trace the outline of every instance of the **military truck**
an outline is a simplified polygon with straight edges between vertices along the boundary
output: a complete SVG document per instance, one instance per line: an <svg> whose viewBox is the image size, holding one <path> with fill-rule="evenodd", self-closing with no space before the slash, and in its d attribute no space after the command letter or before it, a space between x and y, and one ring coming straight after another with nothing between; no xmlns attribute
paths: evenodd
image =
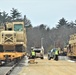
<svg viewBox="0 0 76 75"><path fill-rule="evenodd" d="M76 34L72 34L71 36L70 34L69 44L67 46L67 56L74 57L76 58Z"/></svg>
<svg viewBox="0 0 76 75"><path fill-rule="evenodd" d="M24 27L24 22L23 21L21 22L8 22L4 25L0 26L0 64L2 64L2 62L7 63L9 61L15 61L20 59L25 56L26 52L26 46L27 48L26 43L27 43L26 34L26 29Z"/></svg>

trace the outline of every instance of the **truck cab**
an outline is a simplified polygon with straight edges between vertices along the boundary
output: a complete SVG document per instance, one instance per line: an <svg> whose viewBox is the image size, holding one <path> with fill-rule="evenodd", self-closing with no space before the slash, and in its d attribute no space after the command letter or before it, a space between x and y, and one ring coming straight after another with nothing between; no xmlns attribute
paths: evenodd
<svg viewBox="0 0 76 75"><path fill-rule="evenodd" d="M34 50L36 54L36 58L39 58L44 59L44 49L42 48L33 48L33 50Z"/></svg>

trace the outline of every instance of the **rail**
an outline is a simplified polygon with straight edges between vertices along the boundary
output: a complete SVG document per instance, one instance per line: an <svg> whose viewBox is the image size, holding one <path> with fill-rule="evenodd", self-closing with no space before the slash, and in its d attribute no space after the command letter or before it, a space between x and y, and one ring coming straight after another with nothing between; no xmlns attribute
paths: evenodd
<svg viewBox="0 0 76 75"><path fill-rule="evenodd" d="M17 63L11 67L4 75L8 75L12 72L15 67L16 67Z"/></svg>

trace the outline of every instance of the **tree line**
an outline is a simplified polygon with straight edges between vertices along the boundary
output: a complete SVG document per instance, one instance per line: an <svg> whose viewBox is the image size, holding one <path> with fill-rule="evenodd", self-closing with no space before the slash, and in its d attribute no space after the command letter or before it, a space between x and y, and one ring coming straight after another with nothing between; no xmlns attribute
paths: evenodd
<svg viewBox="0 0 76 75"><path fill-rule="evenodd" d="M59 20L57 25L51 29L44 24L44 23L39 25L35 27L33 27L30 20L28 19L27 19L26 15L24 15L24 19L21 14L17 9L13 8L10 10L10 15L8 15L8 13L4 11L0 11L0 25L3 23L14 21L23 21L23 19L25 24L27 36L27 51L30 52L32 46L33 47L41 47L41 38L43 38L43 45L45 53L49 52L47 51L55 47L59 47L63 49L68 43L71 33L72 34L76 33L76 19L73 23L73 21L69 22L64 18L63 17Z"/></svg>
<svg viewBox="0 0 76 75"><path fill-rule="evenodd" d="M7 23L6 22L19 21L24 21L25 25L26 28L28 24L29 28L30 27L32 26L30 20L28 19L27 18L25 14L24 17L22 17L21 12L18 11L18 9L12 8L10 11L10 15L5 11L0 11L0 25L3 24Z"/></svg>
<svg viewBox="0 0 76 75"><path fill-rule="evenodd" d="M57 27L54 27L51 29L44 24L40 24L39 26L33 27L27 30L27 38L28 42L27 43L28 49L30 52L30 49L32 46L39 47L41 46L41 38L43 38L43 44L45 51L46 54L48 51L49 50L56 47L60 47L63 51L63 48L67 46L69 41L70 35L76 33L76 20L75 22L71 21L73 22L69 22L64 18L62 17L59 21L57 25L55 26Z"/></svg>

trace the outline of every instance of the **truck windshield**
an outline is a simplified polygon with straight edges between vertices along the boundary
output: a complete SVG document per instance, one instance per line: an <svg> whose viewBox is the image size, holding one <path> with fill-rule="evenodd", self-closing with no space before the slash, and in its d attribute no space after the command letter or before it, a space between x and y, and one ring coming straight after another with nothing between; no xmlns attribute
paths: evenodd
<svg viewBox="0 0 76 75"><path fill-rule="evenodd" d="M23 25L21 24L14 24L14 31L22 31L23 29Z"/></svg>
<svg viewBox="0 0 76 75"><path fill-rule="evenodd" d="M33 50L37 53L40 53L41 50Z"/></svg>

